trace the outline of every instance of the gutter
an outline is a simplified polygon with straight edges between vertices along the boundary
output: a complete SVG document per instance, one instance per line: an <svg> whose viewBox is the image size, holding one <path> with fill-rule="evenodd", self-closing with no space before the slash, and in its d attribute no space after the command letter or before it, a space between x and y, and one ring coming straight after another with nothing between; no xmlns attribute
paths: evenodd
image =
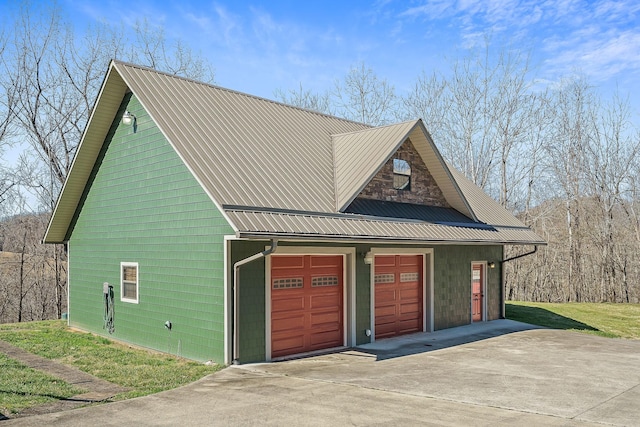
<svg viewBox="0 0 640 427"><path fill-rule="evenodd" d="M537 252L538 248L538 245L535 245L533 250L529 252L525 253L512 257L502 260L501 263L503 263L511 261L527 256L531 255Z"/></svg>
<svg viewBox="0 0 640 427"><path fill-rule="evenodd" d="M276 251L278 244L278 240L272 238L271 243L271 247L261 252L236 262L233 267L234 271L234 279L232 292L233 294L233 309L234 313L233 332L232 364L238 364L239 350L238 346L239 328L239 269L241 266L265 257Z"/></svg>
<svg viewBox="0 0 640 427"><path fill-rule="evenodd" d="M505 294L504 296L505 290L505 269L503 268L503 264L526 256L532 255L536 253L538 249L538 245L535 245L533 250L525 253L501 260L501 272L502 280L501 278L502 284L501 289L503 294L502 299L500 318L505 319L506 318L505 303Z"/></svg>

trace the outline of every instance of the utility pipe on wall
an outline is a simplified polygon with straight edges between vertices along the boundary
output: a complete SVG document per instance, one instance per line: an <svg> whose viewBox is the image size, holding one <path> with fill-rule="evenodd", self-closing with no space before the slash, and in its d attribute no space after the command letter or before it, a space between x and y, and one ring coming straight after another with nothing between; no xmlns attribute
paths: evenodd
<svg viewBox="0 0 640 427"><path fill-rule="evenodd" d="M239 268L243 265L265 257L275 252L277 248L278 241L272 238L271 243L271 247L261 252L236 262L233 267L234 273L234 279L232 292L233 294L233 309L234 313L233 334L233 346L232 363L237 365L239 354L238 344L239 328Z"/></svg>

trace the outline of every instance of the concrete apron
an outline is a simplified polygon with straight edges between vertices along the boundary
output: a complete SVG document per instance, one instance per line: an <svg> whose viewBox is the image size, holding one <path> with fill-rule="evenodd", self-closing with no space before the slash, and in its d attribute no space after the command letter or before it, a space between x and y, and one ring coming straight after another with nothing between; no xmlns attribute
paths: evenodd
<svg viewBox="0 0 640 427"><path fill-rule="evenodd" d="M568 419L620 425L640 425L640 341L604 338L575 332L544 329L509 320L478 323L436 332L416 334L378 341L349 351L277 363L252 365L244 368L266 373L349 385L455 402L546 415Z"/></svg>
<svg viewBox="0 0 640 427"><path fill-rule="evenodd" d="M70 411L6 421L2 425L54 425L75 426L98 425L303 425L308 426L363 425L534 425L538 426L637 425L640 416L640 341L610 339L570 332L541 329L527 330L530 326L507 321L496 321L430 334L419 334L373 343L353 350L282 362L231 367L187 386L150 396Z"/></svg>

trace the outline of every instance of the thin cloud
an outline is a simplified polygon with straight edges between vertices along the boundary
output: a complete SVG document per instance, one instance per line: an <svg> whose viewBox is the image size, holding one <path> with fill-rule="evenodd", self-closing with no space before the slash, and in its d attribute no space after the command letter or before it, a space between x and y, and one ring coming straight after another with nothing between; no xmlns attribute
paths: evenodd
<svg viewBox="0 0 640 427"><path fill-rule="evenodd" d="M547 55L545 75L550 79L559 78L578 69L596 80L608 80L620 73L640 70L640 29L637 22L640 11L640 3L635 0L605 0L594 2L583 0L552 0L542 1L522 0L427 0L415 6L399 11L396 16L399 21L416 20L431 22L448 19L459 28L459 41L462 47L472 48L484 40L485 35L489 34L493 37L508 36L512 42L538 42L540 51Z"/></svg>

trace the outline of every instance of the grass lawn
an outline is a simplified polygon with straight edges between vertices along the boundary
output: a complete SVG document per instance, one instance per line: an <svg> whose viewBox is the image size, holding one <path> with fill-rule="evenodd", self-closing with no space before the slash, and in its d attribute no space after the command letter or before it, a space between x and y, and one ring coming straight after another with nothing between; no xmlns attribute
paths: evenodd
<svg viewBox="0 0 640 427"><path fill-rule="evenodd" d="M181 386L201 378L222 368L215 365L210 366L169 355L135 348L87 333L75 332L68 329L63 320L0 325L0 339L30 352L74 367L95 376L130 389L131 391L115 396L113 400L119 400L151 394ZM5 357L0 359L0 413L7 410L14 412L43 402L32 400L35 396L48 396L53 399L67 397L77 394L76 390L60 380L38 373Z"/></svg>
<svg viewBox="0 0 640 427"><path fill-rule="evenodd" d="M26 408L43 404L73 396L83 391L56 378L34 369L28 367L0 353L0 414L15 414Z"/></svg>
<svg viewBox="0 0 640 427"><path fill-rule="evenodd" d="M523 302L506 302L506 317L510 319L523 322L551 328L573 330L602 336L615 338L640 339L640 304L587 303L545 303Z"/></svg>

